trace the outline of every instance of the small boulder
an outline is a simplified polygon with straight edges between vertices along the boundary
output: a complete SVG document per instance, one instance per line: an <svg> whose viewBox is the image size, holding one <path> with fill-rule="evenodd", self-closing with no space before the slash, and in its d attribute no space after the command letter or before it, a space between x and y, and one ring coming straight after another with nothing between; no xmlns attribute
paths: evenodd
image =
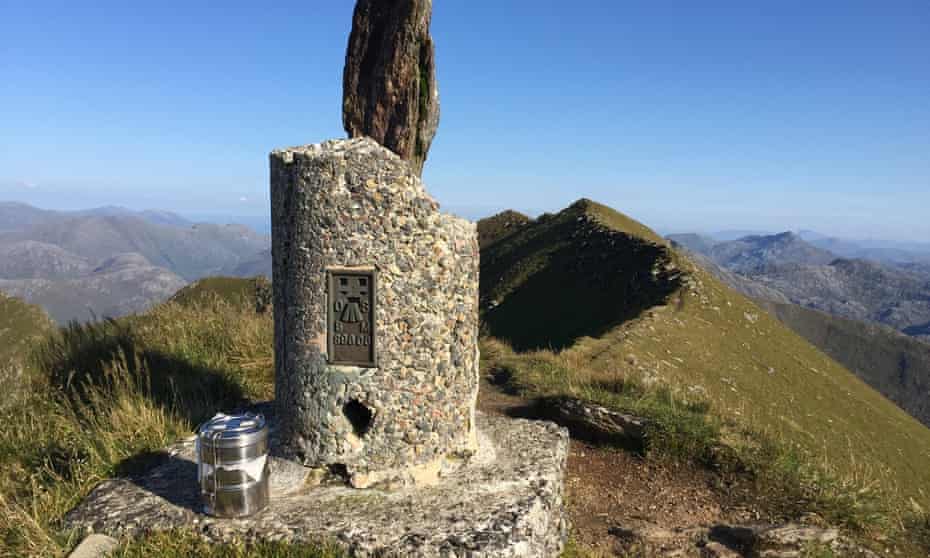
<svg viewBox="0 0 930 558"><path fill-rule="evenodd" d="M618 412L592 402L570 397L542 398L537 402L545 417L569 428L573 437L599 442L613 442L633 448L642 448L647 434L647 419Z"/></svg>

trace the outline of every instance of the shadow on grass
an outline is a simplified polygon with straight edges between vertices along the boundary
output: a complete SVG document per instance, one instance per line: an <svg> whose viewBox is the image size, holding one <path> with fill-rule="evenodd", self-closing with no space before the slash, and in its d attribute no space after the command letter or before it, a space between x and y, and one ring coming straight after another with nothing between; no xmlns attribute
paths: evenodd
<svg viewBox="0 0 930 558"><path fill-rule="evenodd" d="M482 252L481 281L481 297L489 306L483 317L488 333L507 342L517 351L540 349L559 350L570 346L581 336L598 337L619 324L635 318L651 307L663 304L681 285L680 275L672 265L666 248L620 232L606 229L582 217L537 221Z"/></svg>
<svg viewBox="0 0 930 558"><path fill-rule="evenodd" d="M246 399L242 386L222 371L195 363L180 356L146 348L138 340L129 327L114 319L81 324L73 322L62 328L36 352L36 363L52 384L74 401L85 399L89 389L115 389L116 383L128 379L133 387L159 406L183 418L192 425L199 424L218 411L241 405Z"/></svg>
<svg viewBox="0 0 930 558"><path fill-rule="evenodd" d="M515 382L515 375L513 370L509 367L499 365L499 363L494 363L487 377L489 383L507 395L516 396L520 395L519 389L517 389Z"/></svg>
<svg viewBox="0 0 930 558"><path fill-rule="evenodd" d="M133 455L122 460L114 467L114 471L117 477L127 478L136 480L149 471L154 468L168 463L172 456L167 451L157 450L155 451L146 451Z"/></svg>

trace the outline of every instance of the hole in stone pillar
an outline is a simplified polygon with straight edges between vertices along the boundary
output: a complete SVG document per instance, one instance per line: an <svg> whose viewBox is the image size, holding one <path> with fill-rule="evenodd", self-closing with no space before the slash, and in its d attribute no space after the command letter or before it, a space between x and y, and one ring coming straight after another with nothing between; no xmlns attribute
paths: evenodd
<svg viewBox="0 0 930 558"><path fill-rule="evenodd" d="M338 463L329 465L329 472L333 475L341 478L348 481L349 476L348 469L346 465L341 463Z"/></svg>
<svg viewBox="0 0 930 558"><path fill-rule="evenodd" d="M373 414L370 408L354 398L344 405L343 410L344 415L348 419L352 426L356 436L361 437L367 433L371 425Z"/></svg>

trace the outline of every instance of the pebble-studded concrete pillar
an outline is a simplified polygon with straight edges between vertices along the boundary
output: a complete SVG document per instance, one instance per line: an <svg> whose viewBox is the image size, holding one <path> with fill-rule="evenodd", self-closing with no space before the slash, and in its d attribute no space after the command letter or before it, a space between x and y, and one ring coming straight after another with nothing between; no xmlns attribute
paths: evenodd
<svg viewBox="0 0 930 558"><path fill-rule="evenodd" d="M358 487L395 479L429 481L437 476L446 459L475 450L474 414L478 382L478 245L475 224L441 213L408 163L367 137L272 151L270 158L275 339L276 406L284 452L311 466L326 466L343 473Z"/></svg>

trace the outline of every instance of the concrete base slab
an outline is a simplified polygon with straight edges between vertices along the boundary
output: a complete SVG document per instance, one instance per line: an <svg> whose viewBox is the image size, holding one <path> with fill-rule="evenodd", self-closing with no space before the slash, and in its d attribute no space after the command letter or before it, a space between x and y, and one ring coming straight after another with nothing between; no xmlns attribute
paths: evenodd
<svg viewBox="0 0 930 558"><path fill-rule="evenodd" d="M202 514L193 444L186 444L168 461L138 478L106 480L97 486L86 499L66 516L67 526L120 538L173 529L192 529L207 539L220 542L234 539L304 541L332 540L358 556L484 556L531 557L558 556L568 531L562 505L564 473L568 449L568 431L551 423L477 414L479 450L470 462L445 474L437 485L405 487L396 490L354 489L340 483L294 482L297 478L315 477L295 464L272 462L272 497L268 508L247 519L219 519ZM275 470L279 471L280 489L275 490Z"/></svg>

